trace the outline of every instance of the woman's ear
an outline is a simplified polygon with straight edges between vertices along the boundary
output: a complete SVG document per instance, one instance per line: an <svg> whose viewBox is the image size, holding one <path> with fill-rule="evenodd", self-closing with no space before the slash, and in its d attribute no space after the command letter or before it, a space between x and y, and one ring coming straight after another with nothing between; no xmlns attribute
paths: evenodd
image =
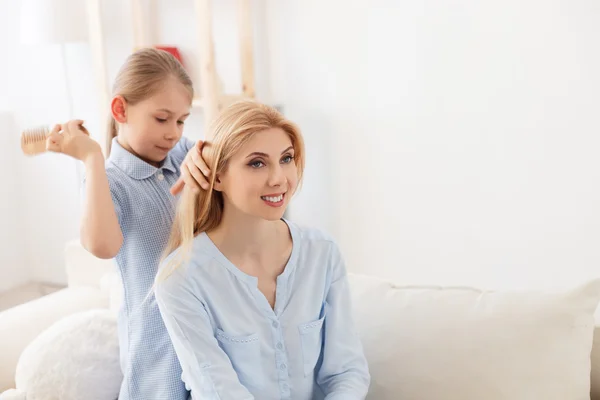
<svg viewBox="0 0 600 400"><path fill-rule="evenodd" d="M215 178L213 189L220 192L223 191L223 185L220 174L217 174Z"/></svg>
<svg viewBox="0 0 600 400"><path fill-rule="evenodd" d="M122 96L118 95L112 99L111 104L111 113L114 119L119 123L126 123L127 121L126 111L127 105L125 100Z"/></svg>

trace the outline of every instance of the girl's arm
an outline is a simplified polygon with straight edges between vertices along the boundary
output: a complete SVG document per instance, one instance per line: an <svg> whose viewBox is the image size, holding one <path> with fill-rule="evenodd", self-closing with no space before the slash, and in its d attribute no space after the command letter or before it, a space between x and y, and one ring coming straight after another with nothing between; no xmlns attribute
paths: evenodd
<svg viewBox="0 0 600 400"><path fill-rule="evenodd" d="M254 396L241 384L228 356L220 347L214 335L208 314L203 303L192 290L188 279L184 279L175 272L163 281L156 284L155 297L164 322L176 352L183 371L182 377L187 387L191 390L193 398L208 400L234 399L239 400L254 400Z"/></svg>
<svg viewBox="0 0 600 400"><path fill-rule="evenodd" d="M115 209L115 204L111 195L102 152L98 151L91 154L84 160L86 177L83 213L80 230L81 243L87 250L98 258L107 259L115 257L121 248L123 241L123 237Z"/></svg>
<svg viewBox="0 0 600 400"><path fill-rule="evenodd" d="M350 293L345 264L336 245L332 261L333 267L332 282L326 296L322 362L318 365L317 382L326 395L325 400L364 400L367 394L370 380L367 362L363 352L362 345L354 326L352 315Z"/></svg>
<svg viewBox="0 0 600 400"><path fill-rule="evenodd" d="M47 147L48 151L60 152L71 156L83 162L85 166L86 181L85 188L85 198L83 208L83 213L80 230L81 242L84 248L97 257L107 259L116 256L123 242L123 238L110 191L102 153L99 144L91 139L86 131L81 128L82 120L74 120L62 125L55 126L47 140ZM62 134L58 133L62 128Z"/></svg>

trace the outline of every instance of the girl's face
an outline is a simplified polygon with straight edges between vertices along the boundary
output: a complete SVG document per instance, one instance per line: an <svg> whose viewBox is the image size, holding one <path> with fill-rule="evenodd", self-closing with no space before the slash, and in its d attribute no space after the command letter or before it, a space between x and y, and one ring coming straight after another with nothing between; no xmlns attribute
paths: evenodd
<svg viewBox="0 0 600 400"><path fill-rule="evenodd" d="M272 128L254 134L227 163L226 170L217 176L215 189L223 193L225 208L232 207L245 214L269 220L276 220L281 219L297 187L298 181L298 175L294 157L294 149L289 135L280 128Z"/></svg>
<svg viewBox="0 0 600 400"><path fill-rule="evenodd" d="M152 165L157 166L166 158L168 152L175 146L182 136L184 123L190 113L191 101L189 92L184 85L174 78L169 78L154 95L134 105L127 104L123 97L117 96L113 99L112 108L113 116L120 125L118 141L123 147L145 161Z"/></svg>

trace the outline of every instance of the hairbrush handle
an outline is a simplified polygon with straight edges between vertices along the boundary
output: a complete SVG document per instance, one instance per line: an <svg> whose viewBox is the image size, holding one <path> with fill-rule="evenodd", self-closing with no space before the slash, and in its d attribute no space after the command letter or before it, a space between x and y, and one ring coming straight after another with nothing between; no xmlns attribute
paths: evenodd
<svg viewBox="0 0 600 400"><path fill-rule="evenodd" d="M21 147L24 154L29 155L35 155L43 153L47 151L46 145L46 141L51 131L50 127L46 125L42 125L24 130L21 134ZM85 127L83 125L79 125L81 129L88 134L89 134Z"/></svg>

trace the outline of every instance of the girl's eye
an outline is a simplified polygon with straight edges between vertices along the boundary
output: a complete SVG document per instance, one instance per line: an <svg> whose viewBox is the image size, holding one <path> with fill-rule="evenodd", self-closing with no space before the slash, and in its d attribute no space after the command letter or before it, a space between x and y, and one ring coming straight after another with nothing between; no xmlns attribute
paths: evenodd
<svg viewBox="0 0 600 400"><path fill-rule="evenodd" d="M178 123L177 121L178 125L183 125L184 123L184 121L178 121Z"/></svg>
<svg viewBox="0 0 600 400"><path fill-rule="evenodd" d="M262 167L264 164L262 161L258 160L254 161L253 161L248 165L251 166L253 168L257 169Z"/></svg>
<svg viewBox="0 0 600 400"><path fill-rule="evenodd" d="M167 121L167 119L164 119L156 117L156 119L159 123L163 123Z"/></svg>
<svg viewBox="0 0 600 400"><path fill-rule="evenodd" d="M291 163L293 161L294 157L290 155L286 155L281 161L282 163L287 164Z"/></svg>

